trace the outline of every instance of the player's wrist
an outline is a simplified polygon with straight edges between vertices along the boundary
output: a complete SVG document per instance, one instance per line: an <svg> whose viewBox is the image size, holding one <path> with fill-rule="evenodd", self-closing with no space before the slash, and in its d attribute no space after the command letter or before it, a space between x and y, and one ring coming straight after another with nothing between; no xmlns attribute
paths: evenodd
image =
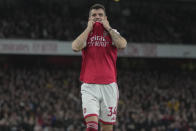
<svg viewBox="0 0 196 131"><path fill-rule="evenodd" d="M108 31L109 33L112 29L110 26L108 29Z"/></svg>

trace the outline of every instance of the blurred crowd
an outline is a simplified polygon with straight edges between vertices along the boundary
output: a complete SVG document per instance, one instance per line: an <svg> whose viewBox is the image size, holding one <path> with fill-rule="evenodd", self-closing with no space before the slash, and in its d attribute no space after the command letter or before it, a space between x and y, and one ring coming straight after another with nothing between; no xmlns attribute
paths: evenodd
<svg viewBox="0 0 196 131"><path fill-rule="evenodd" d="M27 68L12 68L6 69L0 68L0 81L1 85L0 92L0 130L3 131L66 131L73 131L80 130L83 125L81 111L81 106L79 89L78 72L74 71L76 72L61 69Z"/></svg>
<svg viewBox="0 0 196 131"><path fill-rule="evenodd" d="M0 68L0 130L5 131L84 131L85 127L82 114L81 103L79 75L80 70L58 67L16 67L6 66ZM196 72L192 71L159 70L151 69L136 70L128 69L130 70L119 69L118 74L118 82L120 94L117 122L115 126L115 131L196 131L196 100L195 96L196 92Z"/></svg>
<svg viewBox="0 0 196 131"><path fill-rule="evenodd" d="M160 3L158 2L133 2L129 0L119 1L121 2L115 2L111 0L111 1L105 4L109 21L113 28L116 28L129 42L156 43L166 43L183 44L181 43L196 44L195 30L196 32L196 8L196 4L177 3L171 2ZM86 26L88 18L88 10L91 5L86 6L82 4L79 6L66 2L46 3L48 2L43 3L37 0L28 2L23 1L22 3L3 6L0 6L0 38L12 38L35 39L46 39L65 40L67 41L72 40L84 30Z"/></svg>

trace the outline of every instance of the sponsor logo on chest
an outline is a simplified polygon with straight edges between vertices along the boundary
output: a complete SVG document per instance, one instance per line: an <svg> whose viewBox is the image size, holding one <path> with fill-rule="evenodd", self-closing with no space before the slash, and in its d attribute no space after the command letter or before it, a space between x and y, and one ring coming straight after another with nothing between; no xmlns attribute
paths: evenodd
<svg viewBox="0 0 196 131"><path fill-rule="evenodd" d="M102 47L106 47L107 45L108 43L109 45L109 41L106 41L105 37L96 35L91 37L90 36L90 40L89 38L87 45L88 44L89 47L93 46Z"/></svg>

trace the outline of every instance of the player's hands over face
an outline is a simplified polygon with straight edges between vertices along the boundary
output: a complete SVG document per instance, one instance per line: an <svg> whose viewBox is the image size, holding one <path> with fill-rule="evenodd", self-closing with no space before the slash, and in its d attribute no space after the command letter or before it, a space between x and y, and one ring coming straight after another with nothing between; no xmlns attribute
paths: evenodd
<svg viewBox="0 0 196 131"><path fill-rule="evenodd" d="M88 25L87 26L87 30L88 28L91 32L92 31L94 23L96 23L91 19L89 17Z"/></svg>
<svg viewBox="0 0 196 131"><path fill-rule="evenodd" d="M106 30L109 30L111 27L108 20L106 19L108 18L106 18L101 21L101 22Z"/></svg>

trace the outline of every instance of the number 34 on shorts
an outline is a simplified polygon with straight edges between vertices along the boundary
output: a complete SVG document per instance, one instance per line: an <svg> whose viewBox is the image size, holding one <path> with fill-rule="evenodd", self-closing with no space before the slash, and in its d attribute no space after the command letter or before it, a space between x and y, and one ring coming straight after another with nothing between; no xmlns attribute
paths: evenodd
<svg viewBox="0 0 196 131"><path fill-rule="evenodd" d="M109 114L107 114L108 117L112 117L111 120L116 120L117 111L117 107L108 107L109 111Z"/></svg>

